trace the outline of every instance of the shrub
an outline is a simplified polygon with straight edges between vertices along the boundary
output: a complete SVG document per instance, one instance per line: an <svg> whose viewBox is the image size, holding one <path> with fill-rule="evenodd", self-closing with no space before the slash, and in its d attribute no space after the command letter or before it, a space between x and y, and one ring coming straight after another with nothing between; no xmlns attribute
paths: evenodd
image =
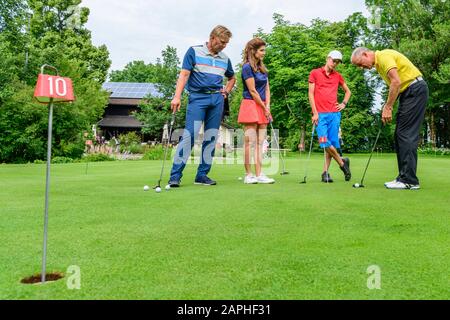
<svg viewBox="0 0 450 320"><path fill-rule="evenodd" d="M66 157L69 157L73 159L81 158L84 152L85 146L84 142L80 140L81 141L71 142L61 141L61 149L63 154L62 155Z"/></svg>
<svg viewBox="0 0 450 320"><path fill-rule="evenodd" d="M69 163L73 163L73 159L68 157L54 157L51 162L55 164L62 164Z"/></svg>
<svg viewBox="0 0 450 320"><path fill-rule="evenodd" d="M140 154L144 153L144 149L146 148L140 144L131 144L127 149L128 152L132 154Z"/></svg>
<svg viewBox="0 0 450 320"><path fill-rule="evenodd" d="M424 146L426 147L419 148L418 151L419 154L430 155L446 156L450 156L450 149L442 148L435 148L428 146Z"/></svg>
<svg viewBox="0 0 450 320"><path fill-rule="evenodd" d="M106 154L98 153L94 153L96 154L90 154L86 156L85 155L82 159L83 162L98 162L111 161L115 161L115 158L110 156Z"/></svg>
<svg viewBox="0 0 450 320"><path fill-rule="evenodd" d="M156 145L158 146L150 147L145 153L142 159L145 160L163 160L164 156L165 149L164 149L163 145ZM172 148L169 148L168 152L168 156L171 154Z"/></svg>
<svg viewBox="0 0 450 320"><path fill-rule="evenodd" d="M132 145L139 144L141 143L141 139L136 132L127 132L129 133L119 135L118 140L119 138L120 145L123 146L128 147Z"/></svg>

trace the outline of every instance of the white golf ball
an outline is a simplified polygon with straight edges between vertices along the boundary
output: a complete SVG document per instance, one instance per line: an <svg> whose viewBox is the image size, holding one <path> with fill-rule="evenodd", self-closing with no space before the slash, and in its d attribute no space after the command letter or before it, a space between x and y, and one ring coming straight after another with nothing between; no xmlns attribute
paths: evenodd
<svg viewBox="0 0 450 320"><path fill-rule="evenodd" d="M161 192L161 188L159 187L158 186L155 190L156 193L160 193Z"/></svg>
<svg viewBox="0 0 450 320"><path fill-rule="evenodd" d="M149 186L145 185L143 189L145 190L143 191L149 191L150 187L149 189Z"/></svg>
<svg viewBox="0 0 450 320"><path fill-rule="evenodd" d="M359 188L360 186L361 185L357 183L353 186L356 188Z"/></svg>
<svg viewBox="0 0 450 320"><path fill-rule="evenodd" d="M241 177L239 177L238 180L241 181L244 179Z"/></svg>
<svg viewBox="0 0 450 320"><path fill-rule="evenodd" d="M164 188L168 191L171 189L170 185L168 185Z"/></svg>

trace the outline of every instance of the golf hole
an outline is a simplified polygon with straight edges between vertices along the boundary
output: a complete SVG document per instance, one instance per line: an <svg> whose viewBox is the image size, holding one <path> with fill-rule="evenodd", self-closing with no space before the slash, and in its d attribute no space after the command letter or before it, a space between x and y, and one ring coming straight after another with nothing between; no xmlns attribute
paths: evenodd
<svg viewBox="0 0 450 320"><path fill-rule="evenodd" d="M41 280L41 274L40 274L22 279L21 282L23 284L38 284L42 283ZM47 272L45 281L48 282L52 282L57 281L63 278L65 276L61 273L57 272L53 273L48 273Z"/></svg>

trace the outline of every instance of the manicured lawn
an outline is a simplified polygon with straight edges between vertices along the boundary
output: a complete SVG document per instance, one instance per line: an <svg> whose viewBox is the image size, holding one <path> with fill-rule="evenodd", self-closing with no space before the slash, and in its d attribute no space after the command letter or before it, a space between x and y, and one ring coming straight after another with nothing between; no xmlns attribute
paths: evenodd
<svg viewBox="0 0 450 320"><path fill-rule="evenodd" d="M142 191L144 185L154 186L159 177L160 161L137 161L101 163L90 163L87 176L84 164L52 165L48 260L48 270L65 272L69 266L78 265L81 271L81 290L68 290L66 278L44 286L20 284L20 279L40 272L41 262L45 180L45 165L0 165L0 299L449 299L450 259L449 250L450 228L450 158L420 156L419 168L422 191L388 191L382 184L395 178L396 162L394 155L375 156L366 176L366 189L352 189L351 184L359 181L369 155L352 155L353 182L347 184L335 165L330 172L336 183L327 185L320 182L323 155L317 154L312 157L308 185L299 185L304 175L305 156L294 155L286 160L290 176L276 176L277 184L269 186L245 186L237 178L244 175L242 165L215 165L210 176L218 181L218 187L193 186L196 165L187 166L182 189L159 193ZM367 285L367 267L377 265L381 270L381 290L368 290Z"/></svg>

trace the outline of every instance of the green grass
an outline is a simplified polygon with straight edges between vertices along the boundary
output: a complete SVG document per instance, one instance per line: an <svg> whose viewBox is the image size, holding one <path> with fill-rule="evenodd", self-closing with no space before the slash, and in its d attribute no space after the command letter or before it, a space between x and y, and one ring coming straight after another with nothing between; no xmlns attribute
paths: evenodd
<svg viewBox="0 0 450 320"><path fill-rule="evenodd" d="M241 165L215 165L210 176L218 180L218 187L193 186L192 182L197 166L191 165L186 168L182 189L159 193L142 191L145 184L153 186L159 178L160 161L90 163L87 176L84 164L52 165L48 258L48 271L66 271L70 265L81 267L81 290L69 290L66 284L67 278L41 286L20 284L20 279L40 272L42 248L45 178L45 165L0 165L0 299L450 299L449 288L450 191L449 157L420 156L419 168L422 191L390 191L384 189L383 183L395 178L396 164L395 155L375 156L366 176L366 189L353 189L350 185L359 180L369 155L351 155L354 178L352 183L345 183L341 173L334 164L331 173L336 183L327 185L320 182L323 155L317 154L312 157L308 185L299 185L304 173L305 157L289 157L286 161L290 176L276 177L277 184L269 186L245 186L237 179L244 172ZM381 269L381 290L368 290L367 285L367 267L377 264Z"/></svg>

